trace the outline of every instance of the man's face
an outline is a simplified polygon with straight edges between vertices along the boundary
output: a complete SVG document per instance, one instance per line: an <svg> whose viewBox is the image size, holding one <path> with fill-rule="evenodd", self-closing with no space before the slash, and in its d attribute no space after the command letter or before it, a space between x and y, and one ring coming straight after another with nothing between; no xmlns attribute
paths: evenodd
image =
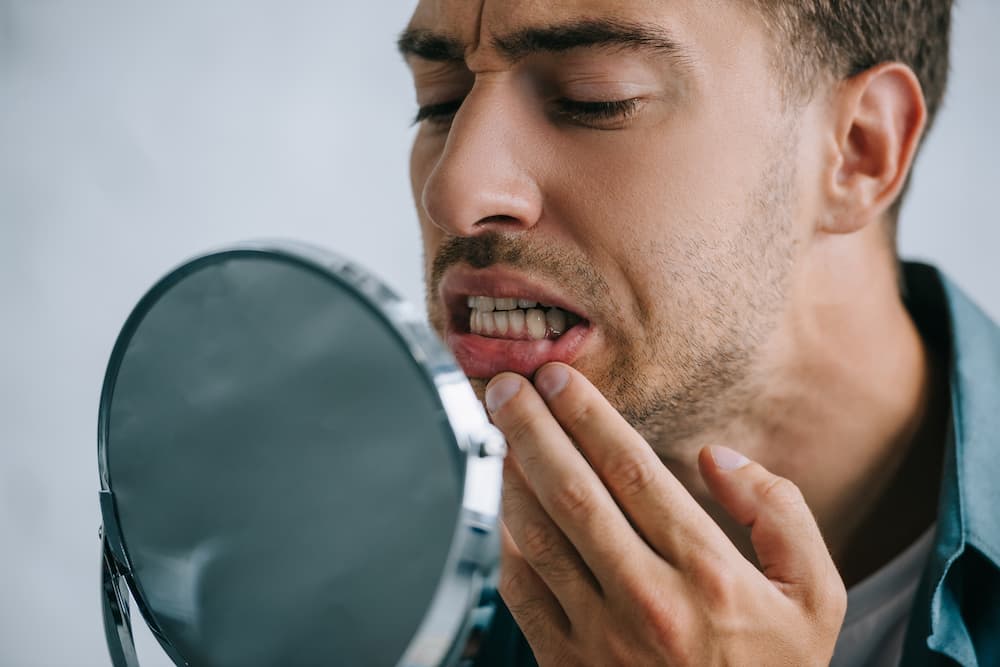
<svg viewBox="0 0 1000 667"><path fill-rule="evenodd" d="M421 0L404 39L423 117L412 151L411 181L422 230L430 318L480 392L494 374L508 369L529 376L547 361L562 361L578 367L653 444L691 437L733 414L762 380L767 353L778 341L798 245L808 232L802 181L803 161L795 112L782 97L772 44L758 16L738 2L671 2L663 0L532 2L517 0ZM560 306L552 315L518 302L468 300L480 296Z"/></svg>

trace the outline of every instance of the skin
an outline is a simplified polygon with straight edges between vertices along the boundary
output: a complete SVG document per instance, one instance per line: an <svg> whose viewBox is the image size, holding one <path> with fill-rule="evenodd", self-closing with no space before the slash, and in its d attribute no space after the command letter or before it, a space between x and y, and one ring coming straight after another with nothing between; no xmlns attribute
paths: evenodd
<svg viewBox="0 0 1000 667"><path fill-rule="evenodd" d="M501 592L541 664L820 664L828 662L843 618L846 588L891 559L933 521L947 408L943 366L923 343L899 298L893 250L885 235L885 214L903 186L926 121L924 101L914 74L902 64L886 63L848 79L824 78L808 95L791 96L773 60L781 50L755 13L740 2L570 1L557 3L422 0L408 27L445 35L461 44L462 62L441 63L410 54L418 106L462 101L456 112L422 121L412 149L411 180L423 237L431 323L445 336L450 323L441 287L459 266L500 267L555 289L588 317L589 337L570 365L550 363L526 373L471 378L511 446L505 473ZM665 27L682 49L682 55L600 47L533 53L512 62L495 40L527 28L603 17ZM597 120L561 110L559 99L594 101L638 98L630 114Z"/></svg>

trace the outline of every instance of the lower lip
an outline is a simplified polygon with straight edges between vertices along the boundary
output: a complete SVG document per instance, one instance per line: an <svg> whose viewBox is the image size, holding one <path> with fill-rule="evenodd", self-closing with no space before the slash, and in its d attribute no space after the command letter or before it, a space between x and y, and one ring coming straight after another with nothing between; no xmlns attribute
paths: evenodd
<svg viewBox="0 0 1000 667"><path fill-rule="evenodd" d="M446 342L465 374L471 378L489 379L502 372L511 372L530 377L544 364L552 362L571 364L578 356L591 331L589 323L581 322L555 340L546 339L534 341L510 340L486 337L452 330L446 335Z"/></svg>

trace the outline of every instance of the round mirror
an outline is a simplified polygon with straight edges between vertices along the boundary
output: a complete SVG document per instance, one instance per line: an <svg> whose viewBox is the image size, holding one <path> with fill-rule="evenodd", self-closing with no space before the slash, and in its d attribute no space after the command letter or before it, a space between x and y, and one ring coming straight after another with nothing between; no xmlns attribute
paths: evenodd
<svg viewBox="0 0 1000 667"><path fill-rule="evenodd" d="M134 664L126 594L131 593L150 628L175 663L197 666L350 665L448 665L457 661L485 583L495 567L503 440L487 419L468 382L418 314L362 268L316 249L284 245L234 247L197 258L172 271L145 295L127 321L114 348L105 379L99 415L99 451L105 543L105 621L115 664Z"/></svg>

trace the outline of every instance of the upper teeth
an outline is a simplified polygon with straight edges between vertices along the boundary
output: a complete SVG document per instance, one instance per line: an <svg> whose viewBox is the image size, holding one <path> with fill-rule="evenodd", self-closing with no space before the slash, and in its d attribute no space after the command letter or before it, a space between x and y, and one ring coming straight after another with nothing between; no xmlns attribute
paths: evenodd
<svg viewBox="0 0 1000 667"><path fill-rule="evenodd" d="M544 305L539 306L538 302L526 299L504 298L497 298L485 296L469 296L467 302L470 309L470 331L475 334L516 339L529 339L540 340L547 337L557 337L581 320L578 317L559 308Z"/></svg>
<svg viewBox="0 0 1000 667"><path fill-rule="evenodd" d="M484 312L495 311L507 311L514 310L519 308L523 309L534 308L538 302L521 299L509 298L497 298L485 296L468 296L468 307Z"/></svg>

